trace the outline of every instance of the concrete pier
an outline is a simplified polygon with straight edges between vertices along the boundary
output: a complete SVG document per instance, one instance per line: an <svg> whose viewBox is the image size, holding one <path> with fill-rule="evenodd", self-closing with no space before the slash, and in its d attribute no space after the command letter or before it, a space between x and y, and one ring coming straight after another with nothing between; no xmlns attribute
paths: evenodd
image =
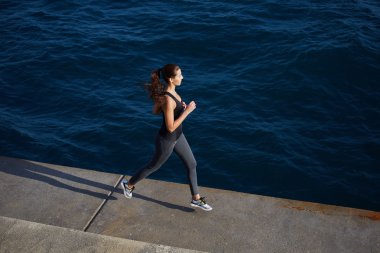
<svg viewBox="0 0 380 253"><path fill-rule="evenodd" d="M201 193L215 209L209 213L189 206L190 196L188 185L145 179L138 184L132 199L125 199L119 186L120 175L0 156L0 252L15 252L21 250L25 252L226 252L380 252L380 213L372 211L275 198L210 188L200 187Z"/></svg>

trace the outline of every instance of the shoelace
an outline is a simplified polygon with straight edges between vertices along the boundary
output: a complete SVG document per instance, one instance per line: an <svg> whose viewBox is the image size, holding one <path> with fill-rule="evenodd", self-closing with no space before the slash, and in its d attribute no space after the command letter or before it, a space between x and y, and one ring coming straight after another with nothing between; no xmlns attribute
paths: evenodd
<svg viewBox="0 0 380 253"><path fill-rule="evenodd" d="M201 204L204 205L206 204L205 197L202 197L199 199Z"/></svg>

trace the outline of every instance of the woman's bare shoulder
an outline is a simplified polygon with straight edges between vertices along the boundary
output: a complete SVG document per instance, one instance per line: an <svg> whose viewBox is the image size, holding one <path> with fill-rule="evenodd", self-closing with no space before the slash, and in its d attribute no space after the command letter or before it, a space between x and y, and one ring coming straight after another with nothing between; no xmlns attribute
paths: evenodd
<svg viewBox="0 0 380 253"><path fill-rule="evenodd" d="M176 103L170 96L165 94L164 98L165 96L164 102L162 106L167 109L174 109L176 107Z"/></svg>

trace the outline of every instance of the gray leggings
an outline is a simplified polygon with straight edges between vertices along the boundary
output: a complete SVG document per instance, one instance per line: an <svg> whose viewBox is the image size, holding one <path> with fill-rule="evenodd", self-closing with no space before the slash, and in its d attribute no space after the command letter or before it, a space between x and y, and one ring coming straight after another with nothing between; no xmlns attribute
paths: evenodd
<svg viewBox="0 0 380 253"><path fill-rule="evenodd" d="M155 141L156 149L154 155L152 159L147 165L142 168L129 180L129 184L134 185L143 179L147 177L152 173L159 169L169 158L173 151L179 156L184 163L187 170L187 175L189 182L191 194L194 195L198 194L197 176L196 169L197 164L190 147L184 135L182 133L179 138L175 141L168 140L158 134Z"/></svg>

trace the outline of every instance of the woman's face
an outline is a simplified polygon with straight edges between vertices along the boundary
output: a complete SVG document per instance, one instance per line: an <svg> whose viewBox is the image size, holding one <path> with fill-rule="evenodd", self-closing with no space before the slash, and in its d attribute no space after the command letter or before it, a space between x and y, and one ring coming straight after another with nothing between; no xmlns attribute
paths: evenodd
<svg viewBox="0 0 380 253"><path fill-rule="evenodd" d="M171 78L173 84L177 86L180 86L183 78L182 74L181 69L178 69L176 74L177 75Z"/></svg>

